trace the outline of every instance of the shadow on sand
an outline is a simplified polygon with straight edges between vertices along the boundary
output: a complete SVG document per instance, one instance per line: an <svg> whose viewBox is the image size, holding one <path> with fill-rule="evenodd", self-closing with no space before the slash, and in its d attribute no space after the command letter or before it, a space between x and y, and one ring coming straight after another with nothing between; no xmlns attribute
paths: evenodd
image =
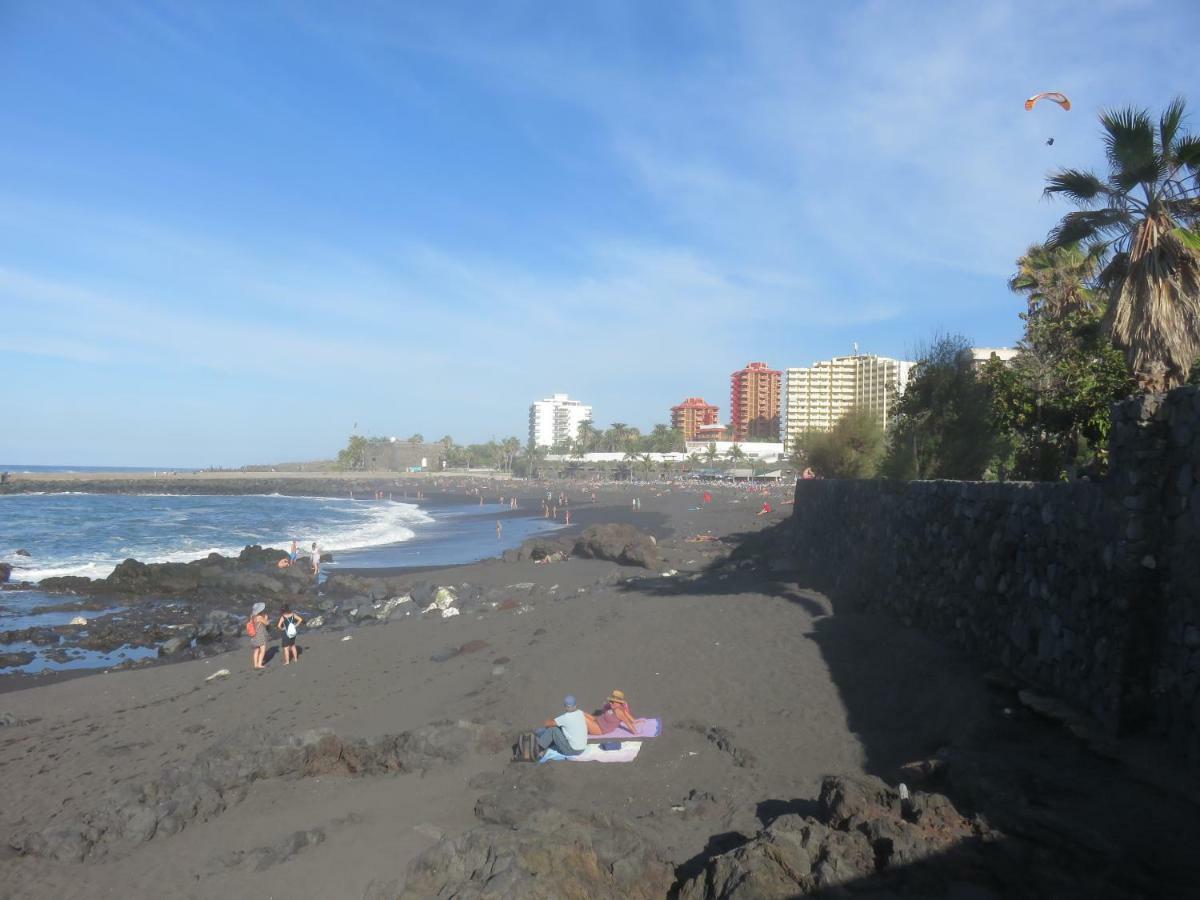
<svg viewBox="0 0 1200 900"><path fill-rule="evenodd" d="M988 678L988 661L970 658L888 618L805 587L805 574L791 567L791 524L788 520L760 531L732 535L723 542L730 553L690 579L647 577L624 584L624 591L652 596L761 594L802 608L813 620L809 640L816 642L843 702L848 726L861 740L866 771L893 786L906 777L911 787L947 795L962 814L1003 834L965 840L949 851L906 866L883 866L873 877L846 886L857 896L1049 897L1193 897L1200 880L1200 854L1196 853L1198 811L1186 794L1195 777L1180 762L1178 792L1148 785L1118 761L1099 757L1059 725L1028 714L1017 699L1015 684ZM733 832L713 835L702 853L677 867L679 884L703 871L710 859L748 842L749 836ZM783 814L814 815L818 803L812 799L761 800L757 814L764 827ZM938 775L918 784L899 767L936 756L941 764Z"/></svg>

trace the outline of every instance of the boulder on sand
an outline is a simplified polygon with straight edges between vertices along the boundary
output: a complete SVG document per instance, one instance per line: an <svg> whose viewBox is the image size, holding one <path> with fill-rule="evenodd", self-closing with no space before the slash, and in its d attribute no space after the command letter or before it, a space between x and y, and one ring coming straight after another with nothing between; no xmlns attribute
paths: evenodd
<svg viewBox="0 0 1200 900"><path fill-rule="evenodd" d="M658 563L656 542L654 538L627 524L600 524L590 526L577 536L556 538L536 538L526 542L515 554L515 560L530 560L555 559L557 555L606 560L623 565L655 568ZM506 553L504 559L514 559L513 555Z"/></svg>
<svg viewBox="0 0 1200 900"><path fill-rule="evenodd" d="M744 845L709 859L703 871L683 884L678 893L679 900L751 900L798 897L810 894L826 895L853 882L866 889L876 878L892 887L909 877L925 879L922 885L931 896L942 896L950 885L971 880L971 874L984 869L979 855L984 844L973 823L961 816L944 796L916 793L908 800L873 776L845 777L825 777L820 796L819 818L792 814L780 816ZM937 856L940 866L918 872L911 864Z"/></svg>

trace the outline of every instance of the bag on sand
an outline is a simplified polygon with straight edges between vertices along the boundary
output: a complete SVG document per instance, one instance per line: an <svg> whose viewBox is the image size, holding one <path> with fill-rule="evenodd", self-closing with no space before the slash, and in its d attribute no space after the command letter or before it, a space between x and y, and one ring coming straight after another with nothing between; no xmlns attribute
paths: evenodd
<svg viewBox="0 0 1200 900"><path fill-rule="evenodd" d="M519 736L517 741L513 748L513 760L520 762L536 762L539 757L539 750L536 733L532 732L523 732Z"/></svg>
<svg viewBox="0 0 1200 900"><path fill-rule="evenodd" d="M252 618L246 622L246 633L251 637L255 636L257 631L256 624Z"/></svg>

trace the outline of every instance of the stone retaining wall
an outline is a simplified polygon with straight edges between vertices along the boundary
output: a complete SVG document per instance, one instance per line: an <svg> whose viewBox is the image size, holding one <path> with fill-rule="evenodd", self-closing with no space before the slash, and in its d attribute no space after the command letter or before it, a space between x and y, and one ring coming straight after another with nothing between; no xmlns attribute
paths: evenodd
<svg viewBox="0 0 1200 900"><path fill-rule="evenodd" d="M801 480L797 485L793 523L796 555L810 582L834 598L889 611L906 623L940 635L1079 706L1115 734L1150 730L1167 735L1190 757L1200 757L1200 393L1187 387L1167 395L1141 397L1114 407L1111 476L1103 483L1001 483Z"/></svg>

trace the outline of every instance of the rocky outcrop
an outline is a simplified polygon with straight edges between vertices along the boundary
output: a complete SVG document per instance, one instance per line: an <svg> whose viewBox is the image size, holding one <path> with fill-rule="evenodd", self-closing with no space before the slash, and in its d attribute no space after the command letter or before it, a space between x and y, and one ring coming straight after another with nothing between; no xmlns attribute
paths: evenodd
<svg viewBox="0 0 1200 900"><path fill-rule="evenodd" d="M949 885L969 878L979 868L985 829L967 820L944 797L916 792L907 800L875 777L826 777L820 794L818 818L790 814L777 818L746 844L710 859L700 874L685 882L678 891L679 900L764 900L788 898L836 890L858 882L865 887L895 886L916 875L913 864L938 857L936 872L920 872L922 890L940 897Z"/></svg>
<svg viewBox="0 0 1200 900"><path fill-rule="evenodd" d="M0 563L0 584L8 582L12 571L12 566L7 563Z"/></svg>
<svg viewBox="0 0 1200 900"><path fill-rule="evenodd" d="M656 848L629 823L608 815L580 815L562 811L526 793L507 791L482 798L475 810L482 822L457 838L444 838L410 864L400 900L425 900L436 897L517 897L529 900L660 900L670 894L674 879L674 868L660 856Z"/></svg>
<svg viewBox="0 0 1200 900"><path fill-rule="evenodd" d="M536 538L526 542L518 550L506 552L505 558L511 560L530 560L557 559L573 556L584 558L606 560L624 565L654 568L659 564L655 538L627 524L600 524L590 526L578 535L558 538Z"/></svg>
<svg viewBox="0 0 1200 900"><path fill-rule="evenodd" d="M458 761L469 751L500 752L505 743L494 729L471 723L435 723L415 730L368 740L344 740L328 730L314 731L279 741L265 732L254 732L213 746L187 768L165 770L156 779L115 789L97 809L25 837L13 846L22 853L78 862L127 851L149 840L177 834L195 820L208 821L244 798L251 782L269 778L341 775L381 775L423 771L432 767Z"/></svg>
<svg viewBox="0 0 1200 900"><path fill-rule="evenodd" d="M120 563L108 577L95 580L71 576L44 579L40 584L41 589L51 592L138 597L209 597L236 600L294 597L315 590L311 571L303 566L279 568L278 561L288 555L282 551L264 549L256 545L246 547L236 559L213 553L204 559L186 563L144 563L131 558Z"/></svg>

